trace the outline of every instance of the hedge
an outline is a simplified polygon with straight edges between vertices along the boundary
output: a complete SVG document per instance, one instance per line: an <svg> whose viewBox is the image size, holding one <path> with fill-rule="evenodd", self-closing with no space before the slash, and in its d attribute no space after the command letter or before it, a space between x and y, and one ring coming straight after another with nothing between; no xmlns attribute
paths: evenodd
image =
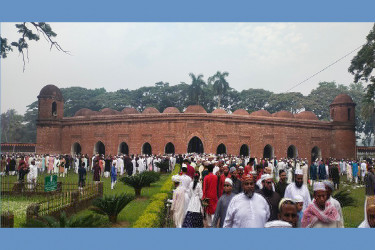
<svg viewBox="0 0 375 250"><path fill-rule="evenodd" d="M151 202L146 208L144 212L133 225L134 228L159 228L162 226L165 214L165 201L171 196L171 192L173 188L173 183L171 179L172 175L177 174L180 170L180 165L176 164L174 171L170 175L168 179L166 180L161 188L159 193L151 197Z"/></svg>

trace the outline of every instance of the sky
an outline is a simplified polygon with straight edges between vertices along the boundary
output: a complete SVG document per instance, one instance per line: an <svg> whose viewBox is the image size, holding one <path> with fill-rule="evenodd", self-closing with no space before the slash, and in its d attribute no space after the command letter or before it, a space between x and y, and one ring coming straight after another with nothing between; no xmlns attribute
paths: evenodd
<svg viewBox="0 0 375 250"><path fill-rule="evenodd" d="M35 101L41 89L48 84L53 84L61 88L79 86L92 89L104 87L108 91L115 91L119 89L136 89L143 86L153 86L157 82L163 81L175 85L181 82L191 83L189 73L203 74L205 80L219 71L229 71L227 79L231 87L239 91L251 88L260 88L277 93L285 92L359 47L366 42L366 37L374 23L214 23L65 23L49 23L57 35L55 39L69 55L52 48L43 37L37 42L33 41L29 42L28 61L24 72L22 57L16 51L9 54L7 58L1 60L1 113L13 108L20 114L24 114L28 105ZM353 76L347 71L351 60L356 54L357 50L340 61L292 90L307 95L323 81L334 81L339 84L348 85L353 82ZM1 36L6 38L11 42L19 39L14 23L1 23Z"/></svg>

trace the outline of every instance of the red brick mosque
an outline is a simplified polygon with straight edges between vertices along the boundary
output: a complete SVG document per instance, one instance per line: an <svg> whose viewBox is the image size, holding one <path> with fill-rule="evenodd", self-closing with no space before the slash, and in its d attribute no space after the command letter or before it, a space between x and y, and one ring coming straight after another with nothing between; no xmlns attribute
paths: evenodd
<svg viewBox="0 0 375 250"><path fill-rule="evenodd" d="M355 158L356 141L355 132L355 105L350 96L343 94L338 95L330 106L330 113L331 121L320 121L313 112L305 111L294 115L287 111L281 111L271 114L264 110L259 110L249 114L245 109L239 109L230 114L222 109L217 109L208 114L202 106L196 105L189 106L182 114L176 107L169 107L162 111L149 107L141 113L133 108L124 108L121 112L107 108L97 111L84 108L76 112L73 117L63 117L64 100L60 89L53 85L46 85L40 92L38 99L37 140L36 153L69 154L79 153L92 155L97 152L103 154L158 154L173 153L177 154L190 152L241 155L255 157L298 157L310 160L318 157Z"/></svg>

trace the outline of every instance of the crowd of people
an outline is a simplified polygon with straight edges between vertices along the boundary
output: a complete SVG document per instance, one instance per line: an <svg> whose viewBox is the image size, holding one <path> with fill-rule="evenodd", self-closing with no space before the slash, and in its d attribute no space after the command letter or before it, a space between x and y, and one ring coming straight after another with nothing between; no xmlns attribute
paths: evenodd
<svg viewBox="0 0 375 250"><path fill-rule="evenodd" d="M306 159L267 159L245 158L221 155L185 155L181 169L181 173L172 177L172 180L175 184L171 209L173 213L173 220L176 227L213 227L236 228L289 227L316 228L344 228L344 219L340 203L331 196L332 192L339 188L340 176L346 174L349 181L356 183L361 182L366 185L365 219L359 227L375 227L375 205L374 201L375 181L374 168L370 159L362 162L331 159L324 161L317 159L309 165ZM312 198L308 186L312 187Z"/></svg>
<svg viewBox="0 0 375 250"><path fill-rule="evenodd" d="M87 171L93 172L93 182L99 182L101 178L111 178L111 189L115 188L118 175L131 175L145 171L161 171L159 163L167 164L166 172L172 171L177 163L181 166L181 173L172 178L176 187L174 191L172 203L173 219L176 227L336 227L344 227L344 220L340 203L331 196L332 192L340 187L340 177L345 174L348 181L356 184L361 183L366 185L365 219L360 227L375 227L375 205L374 200L375 178L373 164L371 159L359 162L354 160L318 159L309 164L307 159L260 159L240 156L197 154L181 155L124 155L108 156L96 154L91 157L87 155L39 155L7 154L1 155L1 175L18 175L18 181L23 182L26 175L29 188L33 188L36 184L38 175L42 173L56 174L63 179L69 173L74 171L78 176L78 186L81 190L85 186ZM309 185L313 190L313 197L310 196Z"/></svg>

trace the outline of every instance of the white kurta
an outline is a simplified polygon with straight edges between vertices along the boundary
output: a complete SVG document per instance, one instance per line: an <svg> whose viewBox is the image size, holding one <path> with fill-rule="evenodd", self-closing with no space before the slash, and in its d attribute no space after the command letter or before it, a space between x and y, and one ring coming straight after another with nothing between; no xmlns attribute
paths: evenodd
<svg viewBox="0 0 375 250"><path fill-rule="evenodd" d="M194 190L193 189L194 182L191 182L189 187L188 194L189 202L187 207L187 211L193 212L195 213L199 213L202 211L201 200L203 196L202 187L200 182L198 182Z"/></svg>
<svg viewBox="0 0 375 250"><path fill-rule="evenodd" d="M340 216L340 220L341 224L339 227L344 227L344 222L342 210L340 203L335 199L331 196L328 200L337 210Z"/></svg>
<svg viewBox="0 0 375 250"><path fill-rule="evenodd" d="M304 211L308 206L311 202L311 199L310 194L308 188L304 185L303 184L301 188L299 188L294 184L296 183L292 183L288 185L285 191L284 198L286 198L293 199L294 201L296 195L301 195L303 198L304 202L302 211Z"/></svg>
<svg viewBox="0 0 375 250"><path fill-rule="evenodd" d="M176 228L181 228L182 226L185 215L185 192L186 194L184 187L179 185L174 191L173 194L173 200L171 208L171 211L173 211L173 219L176 226Z"/></svg>
<svg viewBox="0 0 375 250"><path fill-rule="evenodd" d="M263 228L265 224L268 220L270 216L269 206L266 200L259 194L255 193L251 199L247 197L244 193L240 193L232 198L229 204L223 227L226 228Z"/></svg>

